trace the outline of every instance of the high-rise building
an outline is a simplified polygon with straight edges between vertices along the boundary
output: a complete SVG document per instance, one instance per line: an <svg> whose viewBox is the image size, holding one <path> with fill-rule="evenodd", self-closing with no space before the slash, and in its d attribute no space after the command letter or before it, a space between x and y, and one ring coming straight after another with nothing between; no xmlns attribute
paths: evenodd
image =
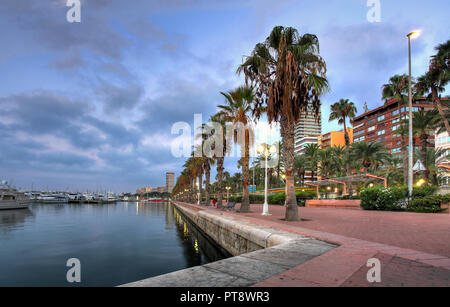
<svg viewBox="0 0 450 307"><path fill-rule="evenodd" d="M337 146L345 146L345 135L343 130L341 131L333 131L325 134L318 137L318 143L321 149L326 149L330 147ZM347 128L347 132L349 137L350 144L354 143L353 142L353 129L351 128Z"/></svg>
<svg viewBox="0 0 450 307"><path fill-rule="evenodd" d="M401 121L409 119L409 110L408 106L402 106L399 111L397 100L395 99L389 100L383 105L375 109L365 112L365 113L354 118L353 127L353 143L366 142L368 143L379 142L385 145L393 155L397 155L401 154L401 135L395 132L401 127ZM417 112L421 109L426 111L434 109L433 103L427 98L415 98L412 106L413 112ZM429 146L434 148L434 135L429 135ZM420 140L416 137L413 141L416 147L418 147ZM441 98L445 101L449 101L449 98Z"/></svg>
<svg viewBox="0 0 450 307"><path fill-rule="evenodd" d="M304 152L304 147L308 144L318 144L318 138L321 134L321 114L320 112L316 118L316 116L311 105L309 105L306 111L301 113L301 114L295 128L295 154L300 154Z"/></svg>
<svg viewBox="0 0 450 307"><path fill-rule="evenodd" d="M167 172L166 175L166 191L171 194L174 187L174 175L176 175L172 172Z"/></svg>

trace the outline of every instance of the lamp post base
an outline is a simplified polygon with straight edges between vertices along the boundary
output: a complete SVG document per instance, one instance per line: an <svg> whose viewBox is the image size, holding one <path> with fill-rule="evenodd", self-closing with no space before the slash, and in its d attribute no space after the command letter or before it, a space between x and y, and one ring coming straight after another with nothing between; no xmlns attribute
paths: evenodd
<svg viewBox="0 0 450 307"><path fill-rule="evenodd" d="M269 213L269 208L268 203L265 203L263 206L263 211L261 215L264 216L270 216L273 215Z"/></svg>

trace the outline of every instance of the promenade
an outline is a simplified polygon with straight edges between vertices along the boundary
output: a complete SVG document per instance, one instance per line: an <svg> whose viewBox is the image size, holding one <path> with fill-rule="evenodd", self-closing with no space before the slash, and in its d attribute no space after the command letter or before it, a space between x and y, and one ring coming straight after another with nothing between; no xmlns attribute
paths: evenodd
<svg viewBox="0 0 450 307"><path fill-rule="evenodd" d="M284 287L309 286L450 286L450 214L428 214L397 212L384 212L342 209L316 208L299 208L299 214L303 221L289 222L284 221L284 206L270 206L271 216L261 216L262 205L251 205L251 213L240 213L209 207L190 205L200 210L209 210L264 226L271 227L339 245L339 247L291 269L256 284L253 286L280 286ZM368 283L366 276L369 269L365 264L369 258L378 258L381 263L382 283Z"/></svg>

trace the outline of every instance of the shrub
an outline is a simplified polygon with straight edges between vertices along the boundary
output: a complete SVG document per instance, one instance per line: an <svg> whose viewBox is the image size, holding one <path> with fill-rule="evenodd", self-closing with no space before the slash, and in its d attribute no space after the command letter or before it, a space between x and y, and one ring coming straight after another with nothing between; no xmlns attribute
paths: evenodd
<svg viewBox="0 0 450 307"><path fill-rule="evenodd" d="M436 213L441 211L442 210L440 206L442 202L442 198L443 197L430 195L422 198L418 198L412 199L407 208L408 211L416 212L429 213Z"/></svg>
<svg viewBox="0 0 450 307"><path fill-rule="evenodd" d="M413 198L420 198L429 196L435 194L439 188L436 186L423 186L421 187L414 187L413 190Z"/></svg>
<svg viewBox="0 0 450 307"><path fill-rule="evenodd" d="M379 187L375 187L371 188L367 188L362 191L360 195L361 201L361 207L366 210L392 210L390 211L404 210L406 206L406 196L403 188L399 188L401 189L395 188L387 189Z"/></svg>
<svg viewBox="0 0 450 307"><path fill-rule="evenodd" d="M360 198L360 196L358 195L345 195L343 196L335 198L338 200L359 200Z"/></svg>

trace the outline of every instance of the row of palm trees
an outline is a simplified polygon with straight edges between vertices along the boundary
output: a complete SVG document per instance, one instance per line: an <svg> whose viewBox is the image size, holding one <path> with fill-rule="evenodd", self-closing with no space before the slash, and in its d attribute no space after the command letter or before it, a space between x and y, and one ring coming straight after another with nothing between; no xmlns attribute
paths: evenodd
<svg viewBox="0 0 450 307"><path fill-rule="evenodd" d="M286 220L295 221L299 219L295 194L294 169L294 131L296 122L301 112L311 106L317 117L320 111L320 96L328 90L328 82L326 78L326 64L320 55L318 38L312 34L300 35L296 28L277 26L272 31L265 41L257 44L252 52L238 68L237 73L245 76L245 85L227 93L222 93L225 99L225 104L218 106L219 112L212 117L212 121L222 123L224 132L226 123L246 125L261 118L262 114L266 114L270 124L279 123L281 128L283 165L286 183ZM196 182L205 166L202 158L193 156L185 163L185 169L177 180L174 193L184 192L189 194L190 199L194 198L195 190L198 194L201 189L201 179ZM249 169L250 153L249 148L252 136L250 130L245 130L244 137L238 140L236 131L232 132L234 140L241 147L242 157L239 161L239 165L242 169L242 201L240 212L246 212L250 210L248 186L250 181ZM217 191L218 205L222 205L223 191L223 160L225 155L219 155L212 158L217 165ZM219 147L230 138L224 135L222 144L215 144ZM224 154L230 144L224 143L223 150ZM206 190L206 204L209 205L209 194ZM207 190L210 182L206 182Z"/></svg>
<svg viewBox="0 0 450 307"><path fill-rule="evenodd" d="M350 175L356 170L362 169L367 172L371 168L376 171L383 169L387 175L390 169L398 173L398 161L393 160L380 143L358 143L351 145L347 129L347 121L351 123L357 112L354 102L343 99L331 106L330 120L336 120L344 126L345 140L345 147L338 147L322 150L316 145L308 145L304 155L294 156L294 134L295 126L300 114L308 109L318 117L320 112L320 97L330 89L326 77L326 63L320 55L318 38L312 34L300 35L295 28L276 26L265 41L257 44L252 52L238 68L237 73L245 76L245 84L232 91L222 93L225 103L218 106L218 112L210 118L210 122L218 123L223 131L221 139L215 139L212 145L214 152L213 156L208 158L204 153L203 144L193 149L195 153L187 160L174 188L173 195L181 195L189 201L200 200L202 193L202 176L205 175L205 187L206 205L210 205L210 177L211 167L215 164L217 173L214 189L219 208L222 204L224 188L229 183L224 181L224 159L233 142L240 146L242 157L238 162L238 167L242 169L242 175L238 176L242 183L236 186L242 189L242 197L241 212L249 212L250 154L250 146L253 136L250 130L245 129L243 137L239 137L236 129L227 130L227 125L247 125L257 121L265 114L270 124L279 123L281 138L280 155L282 162L277 169L278 180L280 176L280 165L284 174L286 197L286 208L285 219L290 222L299 220L295 190L295 174L303 184L305 171L317 172L325 178L342 175ZM442 106L439 94L448 82L448 56L449 42L437 47L437 53L431 60L429 70L425 76L419 78L415 85L416 92L421 95L430 93L432 100L439 110L439 117L428 112L421 111L415 115L415 130L421 137L422 156L427 153L425 134L443 120L448 132L448 117ZM407 79L404 75L392 77L389 83L383 86L382 95L384 99L397 99L400 108L405 102L407 90ZM215 128L204 124L204 130L198 137L205 140L213 134ZM406 141L402 142L402 152L406 153ZM425 126L417 124L419 119L423 119ZM406 140L406 135L401 128L399 132Z"/></svg>

